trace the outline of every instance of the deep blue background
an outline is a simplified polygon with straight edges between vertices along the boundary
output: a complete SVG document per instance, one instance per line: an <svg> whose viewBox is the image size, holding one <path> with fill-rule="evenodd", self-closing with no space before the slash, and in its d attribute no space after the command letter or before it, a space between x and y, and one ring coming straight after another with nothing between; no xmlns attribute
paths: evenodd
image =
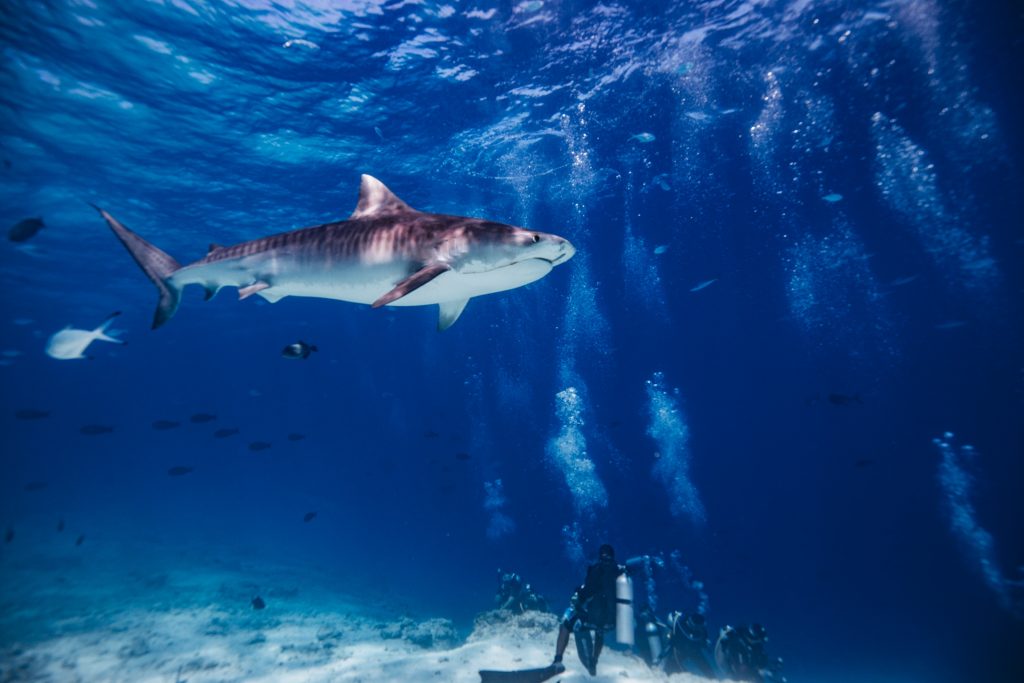
<svg viewBox="0 0 1024 683"><path fill-rule="evenodd" d="M560 608L583 571L568 555L562 527L578 521L586 553L609 540L625 555L677 549L710 594L712 625L762 620L794 680L1019 680L1024 631L984 585L974 555L951 533L933 438L948 430L979 450L973 499L979 523L995 537L1000 569L1011 580L1024 563L1021 268L1022 18L1009 4L827 2L754 9L744 5L533 3L461 6L362 3L284 8L261 3L88 5L14 2L2 10L3 224L42 214L48 226L25 247L0 251L4 348L23 351L2 369L0 521L19 532L3 554L30 552L60 515L91 539L81 552L131 539L336 570L340 587L371 584L422 611L468 621L490 604L497 567L518 569ZM209 242L230 243L346 216L354 205L360 172L373 173L416 209L485 217L563 234L580 249L577 258L526 289L474 300L453 329L437 335L434 308L382 310L322 300L236 301L228 290L209 303L190 291L173 322L150 333L153 289L84 201L94 201L183 262L200 257ZM689 435L690 474L708 513L704 524L672 516L667 492L655 479L645 383L658 370L675 389ZM587 452L608 492L608 505L581 517L546 449L559 429L555 395L573 375L585 383ZM128 346L95 345L91 361L57 362L41 353L46 337L65 325L90 328L115 309ZM484 483L501 478L515 532L489 540ZM695 596L666 575L661 609L692 606ZM307 363L284 361L279 348L301 337L321 348ZM16 420L21 407L52 411L45 421ZM862 402L838 406L824 398L831 392L860 396ZM181 463L197 468L189 477L167 478L165 470ZM81 436L85 424L113 425L110 435ZM153 431L156 419L182 420L180 430ZM194 412L216 413L214 424L188 424ZM212 430L231 425L243 434L217 441ZM624 258L626 231L643 244ZM318 48L282 45L293 37L315 42ZM274 444L267 452L246 450L256 439ZM914 149L933 167L917 169Z"/></svg>

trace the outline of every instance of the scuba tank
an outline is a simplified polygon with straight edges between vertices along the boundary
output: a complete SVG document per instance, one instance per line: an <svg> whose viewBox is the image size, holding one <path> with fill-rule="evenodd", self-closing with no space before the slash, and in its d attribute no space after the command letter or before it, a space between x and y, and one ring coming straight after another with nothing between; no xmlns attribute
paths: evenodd
<svg viewBox="0 0 1024 683"><path fill-rule="evenodd" d="M646 623L645 632L649 649L652 664L658 663L661 659L663 652L661 635L660 630L654 620L651 620Z"/></svg>
<svg viewBox="0 0 1024 683"><path fill-rule="evenodd" d="M616 592L616 638L620 644L632 646L634 642L633 588L632 582L627 574L624 572L616 578L615 586Z"/></svg>

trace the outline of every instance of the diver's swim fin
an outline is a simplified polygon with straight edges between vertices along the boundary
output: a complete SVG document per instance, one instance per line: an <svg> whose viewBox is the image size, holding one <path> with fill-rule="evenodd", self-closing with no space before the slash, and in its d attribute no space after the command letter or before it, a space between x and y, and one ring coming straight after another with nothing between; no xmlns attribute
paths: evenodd
<svg viewBox="0 0 1024 683"><path fill-rule="evenodd" d="M513 671L480 670L481 683L540 683L549 679L554 676L564 672L566 668L560 663L554 663L546 667Z"/></svg>

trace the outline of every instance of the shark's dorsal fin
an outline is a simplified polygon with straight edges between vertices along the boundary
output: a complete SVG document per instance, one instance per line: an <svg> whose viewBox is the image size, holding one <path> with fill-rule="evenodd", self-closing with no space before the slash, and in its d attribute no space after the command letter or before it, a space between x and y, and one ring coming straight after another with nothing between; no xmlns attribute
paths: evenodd
<svg viewBox="0 0 1024 683"><path fill-rule="evenodd" d="M356 208L348 220L362 219L380 216L393 215L406 212L416 212L389 190L382 182L367 174L363 174L361 178L360 197Z"/></svg>
<svg viewBox="0 0 1024 683"><path fill-rule="evenodd" d="M221 245L216 243L210 243L208 250L207 255L209 255L220 249L225 248Z"/></svg>

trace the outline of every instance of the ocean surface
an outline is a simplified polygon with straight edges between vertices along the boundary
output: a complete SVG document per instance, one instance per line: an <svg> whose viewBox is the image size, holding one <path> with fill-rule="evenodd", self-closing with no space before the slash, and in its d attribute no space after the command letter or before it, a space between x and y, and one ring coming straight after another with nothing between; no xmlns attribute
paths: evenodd
<svg viewBox="0 0 1024 683"><path fill-rule="evenodd" d="M544 666L555 650L556 617L509 631L473 619L493 608L499 570L520 572L560 615L601 543L613 544L620 560L646 554L662 558L649 599L656 614L702 611L711 629L761 622L790 682L1024 681L1024 138L1024 16L1016 3L918 0L631 2L356 0L69 0L0 2L0 223L7 234L0 258L0 681L477 680L476 669ZM416 210L483 218L561 235L578 253L529 286L474 298L452 328L437 332L437 306L379 308L318 298L239 299L232 287L205 303L201 287L189 287L173 320L150 331L157 292L89 203L97 205L184 264L204 257L210 243L229 245L292 229L347 219L357 203L361 174L372 174ZM93 331L116 312L106 340L93 341L82 360L52 358L47 343L65 327ZM595 680L667 680L623 648L608 646ZM301 341L318 347L305 360L282 357L283 347ZM588 679L570 646L565 681Z"/></svg>

